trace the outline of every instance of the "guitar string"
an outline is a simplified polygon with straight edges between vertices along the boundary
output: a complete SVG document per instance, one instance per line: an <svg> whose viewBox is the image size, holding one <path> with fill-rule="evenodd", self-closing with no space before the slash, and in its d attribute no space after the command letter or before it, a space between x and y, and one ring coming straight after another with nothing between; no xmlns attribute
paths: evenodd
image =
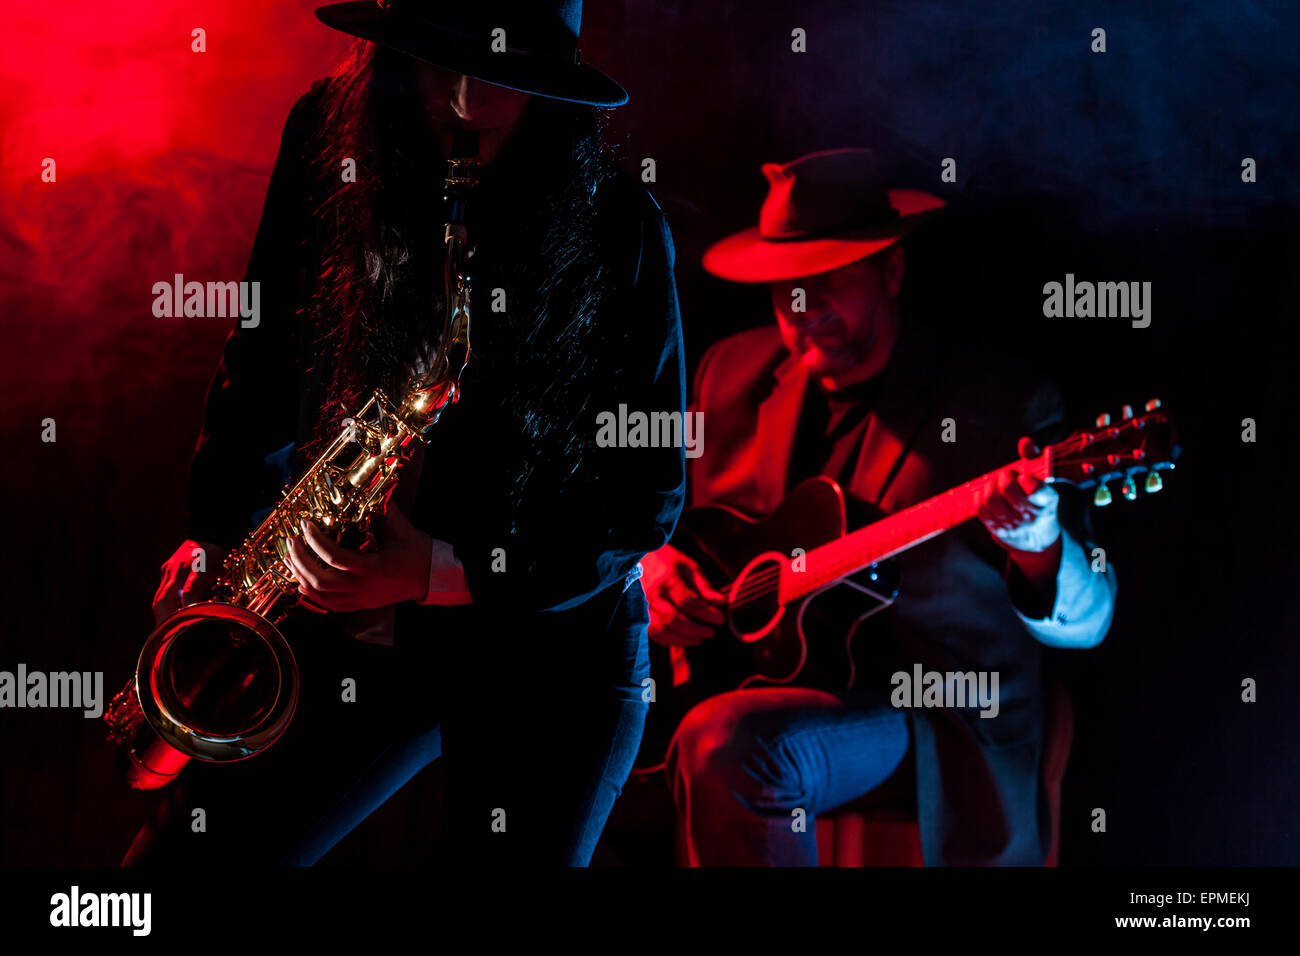
<svg viewBox="0 0 1300 956"><path fill-rule="evenodd" d="M740 588L729 603L734 607L750 604L762 597L774 591L779 591L780 580L783 570L781 564L765 569L744 579ZM735 585L734 580L731 587Z"/></svg>
<svg viewBox="0 0 1300 956"><path fill-rule="evenodd" d="M745 579L741 588L729 602L731 606L736 607L752 603L765 595L779 590L781 574L781 568L777 567L770 570L766 570Z"/></svg>
<svg viewBox="0 0 1300 956"><path fill-rule="evenodd" d="M739 606L750 603L773 591L773 583L778 591L780 580L783 570L781 565L765 569L744 579L742 586L731 601L732 606ZM736 586L734 580L728 588Z"/></svg>

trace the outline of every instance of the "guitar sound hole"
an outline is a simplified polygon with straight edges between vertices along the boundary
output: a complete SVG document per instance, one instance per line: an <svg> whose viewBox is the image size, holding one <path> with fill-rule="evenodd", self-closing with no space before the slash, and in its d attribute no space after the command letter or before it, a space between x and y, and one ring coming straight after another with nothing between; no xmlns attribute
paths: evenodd
<svg viewBox="0 0 1300 956"><path fill-rule="evenodd" d="M783 561L777 557L760 556L748 565L737 578L731 590L731 601L729 607L729 624L733 634L742 641L751 642L759 640L769 632L780 617L782 609L779 600L779 584Z"/></svg>

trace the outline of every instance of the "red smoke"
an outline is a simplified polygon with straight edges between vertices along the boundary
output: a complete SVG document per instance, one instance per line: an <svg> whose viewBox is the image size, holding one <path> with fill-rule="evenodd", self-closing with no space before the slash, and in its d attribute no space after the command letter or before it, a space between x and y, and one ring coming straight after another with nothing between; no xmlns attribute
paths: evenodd
<svg viewBox="0 0 1300 956"><path fill-rule="evenodd" d="M146 371L163 392L174 375L206 379L227 326L225 320L158 320L151 315L152 285L179 272L199 281L241 278L287 110L313 79L329 71L350 40L324 27L311 15L316 2L135 3L115 4L74 0L58 4L7 4L0 56L0 291L5 338L13 344L0 352L0 411L10 425L16 407L47 396L41 416L55 414L59 383L118 372L139 386ZM42 182L42 162L55 159L57 182ZM194 29L206 30L206 52L192 51Z"/></svg>

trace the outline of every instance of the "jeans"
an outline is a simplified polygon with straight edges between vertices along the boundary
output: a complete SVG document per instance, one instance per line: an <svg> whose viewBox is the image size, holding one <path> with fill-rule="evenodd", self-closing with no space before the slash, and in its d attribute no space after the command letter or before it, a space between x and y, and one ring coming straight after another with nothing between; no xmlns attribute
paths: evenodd
<svg viewBox="0 0 1300 956"><path fill-rule="evenodd" d="M586 865L635 758L648 708L640 681L649 676L646 600L637 580L595 609L604 629L570 635L567 648L537 639L537 634L485 630L470 607L438 609L440 630L390 647L355 641L329 625L330 617L299 613L281 628L294 648L302 681L299 707L286 733L265 752L238 763L216 765L192 761L129 850L123 864L311 865L435 758L445 760L441 858L454 865Z"/></svg>
<svg viewBox="0 0 1300 956"><path fill-rule="evenodd" d="M689 712L669 747L667 770L678 813L678 822L690 865L792 866L817 864L815 816L887 786L892 794L915 792L904 762L911 748L907 718L881 695L844 696L811 689L781 687L734 691L707 700Z"/></svg>

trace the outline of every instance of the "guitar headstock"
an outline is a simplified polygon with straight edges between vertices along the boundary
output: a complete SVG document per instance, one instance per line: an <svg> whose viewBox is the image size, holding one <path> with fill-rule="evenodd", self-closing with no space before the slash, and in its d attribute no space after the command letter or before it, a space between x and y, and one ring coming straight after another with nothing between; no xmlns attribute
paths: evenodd
<svg viewBox="0 0 1300 956"><path fill-rule="evenodd" d="M1044 454L1049 464L1048 481L1065 483L1081 488L1095 487L1094 504L1108 505L1113 499L1108 483L1120 481L1118 492L1130 500L1137 499L1139 486L1149 493L1158 492L1164 484L1160 472L1172 469L1180 450L1172 417L1162 409L1159 398L1147 402L1142 413L1135 416L1131 406L1124 406L1117 421L1108 414L1099 415L1094 430L1076 432L1068 438L1046 449Z"/></svg>

